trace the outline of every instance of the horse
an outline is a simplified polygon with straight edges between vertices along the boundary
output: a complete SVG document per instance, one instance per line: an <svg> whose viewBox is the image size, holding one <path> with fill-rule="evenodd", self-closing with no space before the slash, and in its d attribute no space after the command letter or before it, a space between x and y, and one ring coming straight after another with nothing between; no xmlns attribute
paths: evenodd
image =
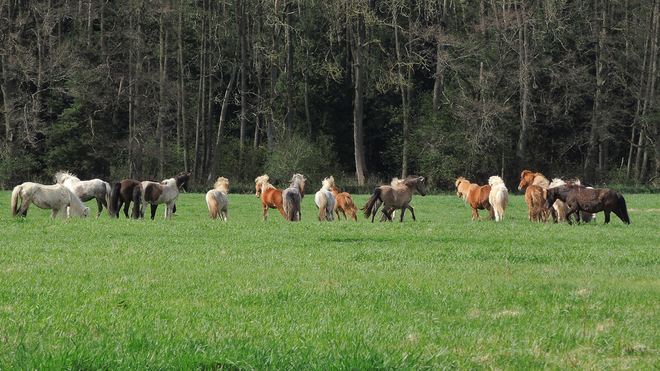
<svg viewBox="0 0 660 371"><path fill-rule="evenodd" d="M157 207L160 204L166 204L165 217L166 220L171 220L175 207L175 203L178 198L180 188L187 192L187 186L189 179L189 174L185 173L181 173L175 177L164 180L160 183L151 181L142 181L140 185L135 187L133 194L133 201L134 203L132 215L135 218L144 218L145 209L147 204L151 204L151 220L154 220Z"/></svg>
<svg viewBox="0 0 660 371"><path fill-rule="evenodd" d="M228 193L228 188L229 180L223 177L219 177L214 185L214 189L208 191L206 195L206 201L210 214L210 218L215 220L219 214L221 220L227 221L227 215L229 203L227 195Z"/></svg>
<svg viewBox="0 0 660 371"><path fill-rule="evenodd" d="M571 214L575 214L576 222L580 225L580 216L579 211L585 211L589 213L595 213L603 211L605 216L605 224L610 223L610 213L612 212L620 218L625 224L631 224L627 211L625 200L622 194L608 188L589 188L571 183L565 185L549 189L547 193L547 197L545 206L548 210L554 204L555 200L559 199L566 203L570 208L566 216L567 222L572 225L570 218Z"/></svg>
<svg viewBox="0 0 660 371"><path fill-rule="evenodd" d="M107 201L110 197L111 193L111 189L110 184L100 179L95 179L82 181L74 175L65 171L58 171L54 176L55 183L63 185L71 190L82 202L86 202L92 199L96 199L98 208L98 212L96 218L100 216L104 206L108 209L108 214L112 217Z"/></svg>
<svg viewBox="0 0 660 371"><path fill-rule="evenodd" d="M26 217L29 206L33 204L42 209L52 209L51 219L55 218L60 210L62 212L60 217L65 218L75 217L84 218L89 216L90 212L90 208L85 206L81 200L68 188L61 184L49 185L44 185L36 183L27 182L13 188L11 199L12 216L21 216ZM18 201L19 196L21 200L19 208Z"/></svg>
<svg viewBox="0 0 660 371"><path fill-rule="evenodd" d="M566 215L569 210L569 208L567 204L561 200L557 199L552 206L552 211L553 219L554 223L566 221ZM554 178L550 184L549 189L558 187L562 186L566 184L566 182L559 178Z"/></svg>
<svg viewBox="0 0 660 371"><path fill-rule="evenodd" d="M287 221L301 221L301 202L304 195L304 189L306 180L302 174L296 173L293 176L290 182L290 186L286 189L282 191L283 205Z"/></svg>
<svg viewBox="0 0 660 371"><path fill-rule="evenodd" d="M329 178L325 178L322 182L322 187L315 195L315 205L319 208L319 212L318 217L320 221L326 220L327 221L335 221L334 214L336 203L334 194L332 188L334 185L334 177L330 176Z"/></svg>
<svg viewBox="0 0 660 371"><path fill-rule="evenodd" d="M346 212L353 220L357 222L357 218L356 214L358 209L354 203L352 198L350 194L346 192L339 193L339 188L334 185L332 189L336 200L334 210L337 216L337 220L340 220L339 212L341 211L346 221L347 221Z"/></svg>
<svg viewBox="0 0 660 371"><path fill-rule="evenodd" d="M139 185L139 181L132 179L125 179L120 182L113 184L108 207L111 216L119 218L119 213L121 209L122 205L124 205L124 213L127 219L129 216L129 211L135 187Z"/></svg>
<svg viewBox="0 0 660 371"><path fill-rule="evenodd" d="M394 177L391 181L390 186L395 187L402 183L405 180ZM383 203L379 200L377 200L374 206L374 208L372 212L372 217L376 215L378 209L381 205ZM390 209L391 215L391 219L394 219L396 215L396 209ZM385 214L381 212L380 220L381 222L386 220L387 218ZM410 210L414 218L414 209L411 205L407 208Z"/></svg>
<svg viewBox="0 0 660 371"><path fill-rule="evenodd" d="M583 223L597 222L597 214L595 213L588 213L590 212L581 211L580 214L581 219ZM579 186L582 185L580 180L578 179L573 179L575 180L570 180L566 183L571 183ZM593 187L588 186L584 186L588 189L593 189Z"/></svg>
<svg viewBox="0 0 660 371"><path fill-rule="evenodd" d="M508 191L501 177L497 176L491 176L488 181L491 188L489 195L489 202L493 210L495 219L496 221L500 221L504 219L505 210L508 203L509 202Z"/></svg>
<svg viewBox="0 0 660 371"><path fill-rule="evenodd" d="M546 192L551 182L540 173L533 173L528 170L524 170L521 174L521 181L518 187L519 191L526 187L525 200L529 207L528 218L531 221L540 221L547 222L550 212L544 206L546 198Z"/></svg>
<svg viewBox="0 0 660 371"><path fill-rule="evenodd" d="M467 179L460 177L456 180L455 184L457 188L457 196L463 198L472 207L472 221L474 221L475 217L479 220L483 220L482 219L477 210L488 210L489 215L488 215L487 220L491 220L495 218L492 206L489 200L491 189L490 185L479 186L477 183L470 183Z"/></svg>
<svg viewBox="0 0 660 371"><path fill-rule="evenodd" d="M255 196L261 199L263 211L263 221L267 219L269 208L277 208L286 220L286 215L283 207L282 190L276 189L273 185L269 183L269 176L265 174L255 179L255 190L256 188Z"/></svg>
<svg viewBox="0 0 660 371"><path fill-rule="evenodd" d="M376 205L377 201L382 202L383 206L382 212L386 216L388 221L392 221L391 212L396 209L401 209L400 223L404 218L405 210L409 209L412 214L413 220L416 220L414 211L410 205L415 189L422 196L426 196L425 182L425 178L420 176L409 176L398 184L397 186L385 185L376 188L370 198L362 209L364 213L365 218L371 217L373 223L375 212L380 205Z"/></svg>

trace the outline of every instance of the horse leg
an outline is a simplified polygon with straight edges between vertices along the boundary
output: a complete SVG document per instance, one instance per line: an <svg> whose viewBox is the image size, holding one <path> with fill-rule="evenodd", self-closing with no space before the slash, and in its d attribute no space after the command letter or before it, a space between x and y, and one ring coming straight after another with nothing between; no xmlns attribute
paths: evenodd
<svg viewBox="0 0 660 371"><path fill-rule="evenodd" d="M610 211L604 211L604 214L605 220L604 224L608 224L610 221ZM623 220L620 216L618 217L622 220Z"/></svg>
<svg viewBox="0 0 660 371"><path fill-rule="evenodd" d="M401 222L403 222L404 218L404 216L405 212L408 207L408 204L403 204L401 207L400 223Z"/></svg>
<svg viewBox="0 0 660 371"><path fill-rule="evenodd" d="M52 209L52 212L50 218L52 219L56 218L57 215L59 210L57 209ZM66 217L66 213L64 211L61 215L63 219L64 218Z"/></svg>
<svg viewBox="0 0 660 371"><path fill-rule="evenodd" d="M482 219L478 213L477 209L475 207L471 208L473 209L472 221L474 221L475 217L479 220L481 221Z"/></svg>
<svg viewBox="0 0 660 371"><path fill-rule="evenodd" d="M408 205L407 208L411 212L413 221L416 221L415 213L414 212L414 208L412 206Z"/></svg>
<svg viewBox="0 0 660 371"><path fill-rule="evenodd" d="M151 204L150 206L151 212L151 220L154 220L158 205ZM165 218L167 218L168 210L169 207L166 207L165 214Z"/></svg>
<svg viewBox="0 0 660 371"><path fill-rule="evenodd" d="M96 197L97 204L98 208L98 212L96 218L99 218L103 209L103 203L101 202L102 198L98 197ZM106 206L107 208L107 203Z"/></svg>

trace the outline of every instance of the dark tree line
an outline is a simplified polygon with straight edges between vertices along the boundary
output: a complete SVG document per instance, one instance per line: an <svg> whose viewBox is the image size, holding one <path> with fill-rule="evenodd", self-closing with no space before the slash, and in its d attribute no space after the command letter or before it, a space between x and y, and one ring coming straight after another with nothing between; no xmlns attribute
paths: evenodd
<svg viewBox="0 0 660 371"><path fill-rule="evenodd" d="M433 187L451 188L457 175L483 182L489 175L500 174L513 184L524 167L551 176L580 177L590 183L648 183L660 174L660 120L657 87L660 22L660 0L491 0L469 1L431 0L197 0L117 0L0 0L0 116L4 129L0 133L0 187L7 188L26 180L49 182L55 170L70 170L82 178L124 179L161 179L185 170L191 173L194 185L209 185L220 175L246 185L263 172L282 182L294 172L303 172L314 181L331 174L360 185L414 173L426 175Z"/></svg>

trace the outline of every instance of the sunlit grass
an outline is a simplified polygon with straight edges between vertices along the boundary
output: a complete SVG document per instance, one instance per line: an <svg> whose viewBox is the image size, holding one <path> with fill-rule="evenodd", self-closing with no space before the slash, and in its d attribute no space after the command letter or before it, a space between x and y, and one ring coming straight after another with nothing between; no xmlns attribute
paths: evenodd
<svg viewBox="0 0 660 371"><path fill-rule="evenodd" d="M0 236L0 369L365 369L474 368L519 369L542 368L650 368L660 363L660 263L657 195L625 195L633 225L624 225L615 215L606 227L601 214L596 224L575 226L532 223L527 221L523 196L512 196L504 222L470 222L471 209L455 196L414 196L417 223L407 214L405 223L370 223L361 216L358 222L319 223L311 194L303 199L302 223L286 223L276 210L270 210L268 222L261 221L260 201L252 195L230 194L229 223L209 220L203 194L182 194L173 221L164 221L161 209L153 220L110 219L105 213L98 219L76 220L49 219L50 212L31 207L26 219L9 217L9 191L0 193ZM357 195L355 204L364 205L367 195Z"/></svg>

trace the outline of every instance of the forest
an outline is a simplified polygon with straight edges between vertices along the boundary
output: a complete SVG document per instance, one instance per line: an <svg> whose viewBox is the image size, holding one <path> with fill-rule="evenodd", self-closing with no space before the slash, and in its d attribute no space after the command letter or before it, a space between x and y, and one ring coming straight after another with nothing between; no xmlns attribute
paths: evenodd
<svg viewBox="0 0 660 371"><path fill-rule="evenodd" d="M82 179L100 178L113 182L123 179L163 179L183 171L190 172L192 184L204 189L222 175L235 184L254 185L254 177L267 172L275 182L285 182L297 171L316 182L331 174L346 184L369 185L412 174L425 175L431 188L452 189L458 175L483 184L490 175L499 174L514 188L521 170L528 169L553 177L578 177L591 184L656 184L660 170L660 123L657 88L660 23L660 0L203 0L191 1L177 0L0 0L0 121L0 189L8 189L24 181L51 183L54 172L66 169Z"/></svg>

